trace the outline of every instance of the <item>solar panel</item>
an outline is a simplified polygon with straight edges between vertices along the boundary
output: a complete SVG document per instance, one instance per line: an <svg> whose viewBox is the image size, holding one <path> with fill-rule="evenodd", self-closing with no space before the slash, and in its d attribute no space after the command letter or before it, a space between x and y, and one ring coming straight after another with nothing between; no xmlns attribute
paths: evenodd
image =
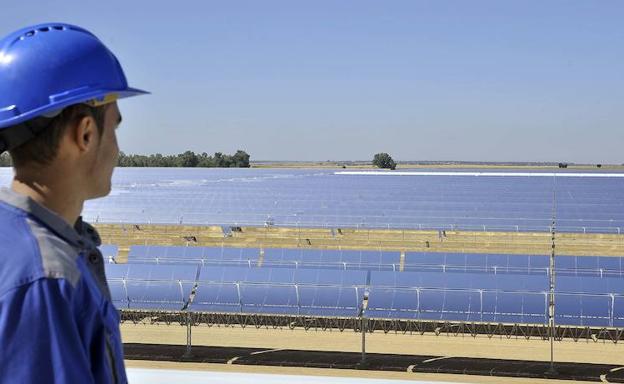
<svg viewBox="0 0 624 384"><path fill-rule="evenodd" d="M275 269L270 269L270 273L268 281L272 283L283 284L294 284L296 280L296 270L292 269L280 268L273 268Z"/></svg>
<svg viewBox="0 0 624 384"><path fill-rule="evenodd" d="M318 249L303 249L301 252L301 259L300 259L302 262L315 263L321 264L323 260L323 251Z"/></svg>
<svg viewBox="0 0 624 384"><path fill-rule="evenodd" d="M624 327L624 296L615 295L613 299L613 322L612 326L621 328Z"/></svg>
<svg viewBox="0 0 624 384"><path fill-rule="evenodd" d="M370 288L368 307L366 314L368 317L377 318L391 318L418 319L418 292L414 289L386 288L377 287Z"/></svg>
<svg viewBox="0 0 624 384"><path fill-rule="evenodd" d="M105 260L114 263L116 258L117 258L118 252L118 245L105 244L98 247L101 252L104 259Z"/></svg>
<svg viewBox="0 0 624 384"><path fill-rule="evenodd" d="M195 284L198 271L197 266L183 265L171 265L129 264L127 267L127 273L125 283L128 299L128 308L132 309L149 310L180 311L188 301L191 291Z"/></svg>
<svg viewBox="0 0 624 384"><path fill-rule="evenodd" d="M623 294L624 290L624 279L620 278L617 278L611 277L606 279L607 283L607 287L608 287L606 292L617 294Z"/></svg>
<svg viewBox="0 0 624 384"><path fill-rule="evenodd" d="M371 316L470 321L488 321L541 323L545 317L547 282L547 276L526 275L514 277L488 273L396 272L373 271L370 275L371 297L369 312ZM251 268L247 265L239 268L202 268L201 275L206 285L217 287L225 302L201 296L211 295L202 288L196 309L254 311L260 313L290 313L294 311L325 316L348 316L357 310L359 297L368 280L367 271L324 271L319 269L303 270L288 268ZM621 258L607 257L577 257L559 256L557 281L558 302L557 321L562 324L589 326L607 326L620 322L618 293L624 292L624 283L620 277ZM115 305L119 308L178 310L184 303L184 296L191 287L176 283L176 279L192 281L198 270L193 266L184 277L180 277L176 267L154 270L144 266L107 266L107 272ZM528 274L532 269L544 267L547 256L511 255L421 254L418 262L436 262L442 257L444 261L469 270L482 264L504 268L525 268ZM178 259L204 257L208 251L222 263L256 256L257 249L227 249L225 256L221 248L195 247L154 247L136 246L130 252L138 258L163 254ZM302 260L311 255L318 260L337 258L348 261L355 266L374 261L383 262L382 252L338 251L327 252L276 249L265 251L265 258L277 260L297 259ZM414 288L417 294L416 309L409 298ZM276 295L274 303L272 297L266 296L262 302L255 302L263 293ZM293 291L301 302L291 309ZM398 252L386 254L389 259L399 257ZM587 277L588 271L595 271L594 278ZM617 277L610 277L606 272L618 273ZM308 285L301 294L299 285ZM245 301L244 291L248 293L249 302Z"/></svg>
<svg viewBox="0 0 624 384"><path fill-rule="evenodd" d="M244 275L244 279L239 281L246 282L270 282L270 277L272 273L272 269L268 268L249 268Z"/></svg>
<svg viewBox="0 0 624 384"><path fill-rule="evenodd" d="M488 262L488 255L484 254L466 254L465 261L465 265L467 270L471 271L472 270L479 269L487 266Z"/></svg>
<svg viewBox="0 0 624 384"><path fill-rule="evenodd" d="M443 310L441 316L444 320L453 321L469 321L474 314L480 313L481 309L480 308L481 302L480 293L475 291L466 291L457 290L453 291L444 291L444 295Z"/></svg>
<svg viewBox="0 0 624 384"><path fill-rule="evenodd" d="M129 304L128 295L126 287L126 279L128 272L128 266L124 264L105 264L105 271L112 301L117 309L127 309Z"/></svg>
<svg viewBox="0 0 624 384"><path fill-rule="evenodd" d="M368 314L373 317L459 321L474 321L533 324L544 324L547 318L547 277L528 275L511 279L503 275L435 273L431 272L409 273L371 272L371 291ZM579 277L572 276L557 278L556 311L556 323L565 325L588 326L616 326L623 318L624 304L619 297L624 284L621 278Z"/></svg>
<svg viewBox="0 0 624 384"><path fill-rule="evenodd" d="M125 280L109 280L108 284L111 297L112 301L114 305L118 310L125 309L129 308L128 294Z"/></svg>
<svg viewBox="0 0 624 384"><path fill-rule="evenodd" d="M128 264L105 264L105 273L108 280L121 280L126 278L128 274Z"/></svg>
<svg viewBox="0 0 624 384"><path fill-rule="evenodd" d="M128 255L128 259L129 261L135 258L138 259L145 259L148 257L148 253L147 253L149 248L148 246L134 245L130 247Z"/></svg>
<svg viewBox="0 0 624 384"><path fill-rule="evenodd" d="M216 281L239 283L237 282L246 282L247 276L251 269L243 267L220 267L221 275L221 279ZM205 266L201 269L200 277L200 281L205 281L205 277L204 275L205 271L213 269L211 268L213 267Z"/></svg>
<svg viewBox="0 0 624 384"><path fill-rule="evenodd" d="M421 289L418 291L419 319L428 320L443 320L444 296L444 290L425 289Z"/></svg>
<svg viewBox="0 0 624 384"><path fill-rule="evenodd" d="M455 321L486 321L512 323L542 323L545 317L545 292L548 281L546 277L526 275L521 278L511 279L505 275L431 272L405 272L401 273L381 272L371 272L371 294L369 304L371 308L371 315L377 314L416 319Z"/></svg>
<svg viewBox="0 0 624 384"><path fill-rule="evenodd" d="M254 261L258 259L260 252L259 248L236 248L222 247L222 260L238 260L245 261L250 260Z"/></svg>
<svg viewBox="0 0 624 384"><path fill-rule="evenodd" d="M404 271L469 272L483 272L501 274L529 274L544 275L548 274L549 262L549 256L543 255L484 254L468 254L406 252ZM622 276L622 257L573 256L557 255L556 260L557 276L597 276L601 277L612 276Z"/></svg>
<svg viewBox="0 0 624 384"><path fill-rule="evenodd" d="M234 313L242 311L241 303L239 293L239 286L234 283L211 283L203 281L198 283L196 294L190 307L190 311L203 312L221 312Z"/></svg>
<svg viewBox="0 0 624 384"><path fill-rule="evenodd" d="M277 314L287 312L288 306L283 305L284 290L280 288L281 284L287 284L293 280L294 270L261 268L227 267L219 267L205 266L201 269L196 296L190 308L195 311L264 313L273 313ZM262 296L269 293L278 295L274 297Z"/></svg>
<svg viewBox="0 0 624 384"><path fill-rule="evenodd" d="M527 255L509 255L508 260L508 268L511 269L519 270L523 271L528 270L529 266L529 256Z"/></svg>
<svg viewBox="0 0 624 384"><path fill-rule="evenodd" d="M324 249L326 250L321 250L320 260L320 263L322 263L343 262L343 251L339 250L330 250Z"/></svg>
<svg viewBox="0 0 624 384"><path fill-rule="evenodd" d="M272 248L264 248L264 262L281 262L286 261L290 262L301 261L302 257L301 249Z"/></svg>
<svg viewBox="0 0 624 384"><path fill-rule="evenodd" d="M530 293L508 292L494 291L496 292L482 292L482 317L483 321L500 323L523 324L544 324L546 320L546 293Z"/></svg>
<svg viewBox="0 0 624 384"><path fill-rule="evenodd" d="M355 316L361 303L363 289L367 280L367 273L362 271L338 271L274 268L213 267L204 266L199 274L197 292L191 307L192 311L205 311L286 314L303 314L321 316Z"/></svg>
<svg viewBox="0 0 624 384"><path fill-rule="evenodd" d="M522 323L539 324L547 322L547 313L548 307L546 294L538 293L522 293L523 300L523 312Z"/></svg>
<svg viewBox="0 0 624 384"><path fill-rule="evenodd" d="M547 299L547 277L530 275L513 277L483 273L397 272L374 271L369 274L364 271L337 271L275 268L216 267L204 266L200 271L196 297L191 309L195 311L294 314L321 316L357 316L364 290L370 286L370 296L367 316L375 318L393 318L450 321L475 321L532 324L542 324L546 321ZM180 265L106 264L106 271L114 304L118 308L179 311L185 305L198 273L197 266ZM624 304L620 295L624 290L624 280L616 277L594 277L562 276L557 279L556 310L556 322L563 325L586 326L620 326L624 321Z"/></svg>
<svg viewBox="0 0 624 384"><path fill-rule="evenodd" d="M249 313L287 314L297 314L299 309L297 290L294 285L271 285L265 284L259 285L245 284L241 286L241 292L242 312Z"/></svg>
<svg viewBox="0 0 624 384"><path fill-rule="evenodd" d="M596 270L600 268L599 265L599 258L594 256L586 256L582 257L577 257L576 265L577 269L581 269Z"/></svg>
<svg viewBox="0 0 624 384"><path fill-rule="evenodd" d="M497 279L497 287L499 290L515 292L517 291L540 292L546 291L548 288L548 276L544 275L533 275L519 276L519 278L510 278L504 275L498 275Z"/></svg>
<svg viewBox="0 0 624 384"><path fill-rule="evenodd" d="M125 223L215 224L225 227L247 225L265 226L268 216L274 226L341 228L392 228L526 231L547 232L551 222L553 185L551 177L536 177L537 173L517 177L507 174L501 177L487 176L435 175L393 176L342 175L326 170L286 170L264 169L243 170L191 169L137 169L123 168L114 173L112 195L85 203L84 217L89 221ZM621 233L624 226L624 179L619 177L565 177L571 175L559 175L555 186L557 198L556 216L558 230L565 232L596 233ZM11 177L10 172L5 175L7 184ZM390 199L378 199L388 195ZM232 234L226 230L224 236Z"/></svg>
<svg viewBox="0 0 624 384"><path fill-rule="evenodd" d="M613 270L614 271L619 271L621 272L623 270L622 265L622 257L599 257L598 263L598 267L601 269Z"/></svg>
<svg viewBox="0 0 624 384"><path fill-rule="evenodd" d="M612 297L605 295L565 294L556 294L556 304L555 321L561 324L583 326L610 326L611 320Z"/></svg>
<svg viewBox="0 0 624 384"><path fill-rule="evenodd" d="M556 267L561 269L570 270L575 270L577 265L576 262L577 258L574 256L560 256L556 257Z"/></svg>
<svg viewBox="0 0 624 384"><path fill-rule="evenodd" d="M581 303L580 307L581 313L582 325L593 326L606 326L604 327L612 326L612 297L607 295L581 295Z"/></svg>
<svg viewBox="0 0 624 384"><path fill-rule="evenodd" d="M357 317L359 306L361 303L361 297L359 292L355 287L332 286L299 286L300 311L299 313L304 315L319 316L346 317Z"/></svg>
<svg viewBox="0 0 624 384"><path fill-rule="evenodd" d="M128 263L184 264L202 264L244 266L251 267L257 265L259 254L259 248L236 248L214 247L182 246L131 246L128 257Z"/></svg>
<svg viewBox="0 0 624 384"><path fill-rule="evenodd" d="M322 269L377 270L396 270L400 261L400 252L394 252L365 251L355 250L341 250L299 249L268 248L264 250L264 260L261 266L268 267L305 268Z"/></svg>

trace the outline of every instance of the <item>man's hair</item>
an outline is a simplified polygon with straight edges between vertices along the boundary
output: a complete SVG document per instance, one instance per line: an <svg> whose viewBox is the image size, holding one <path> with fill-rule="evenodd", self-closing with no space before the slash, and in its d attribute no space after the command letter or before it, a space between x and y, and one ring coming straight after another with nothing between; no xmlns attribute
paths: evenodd
<svg viewBox="0 0 624 384"><path fill-rule="evenodd" d="M57 116L49 120L48 126L41 131L37 136L23 144L9 151L12 159L13 167L18 168L31 163L35 163L43 166L48 165L56 158L61 138L69 126L76 124L84 117L92 116L95 120L99 136L101 137L103 133L105 114L107 105L96 107L92 107L86 104L76 104L66 108Z"/></svg>

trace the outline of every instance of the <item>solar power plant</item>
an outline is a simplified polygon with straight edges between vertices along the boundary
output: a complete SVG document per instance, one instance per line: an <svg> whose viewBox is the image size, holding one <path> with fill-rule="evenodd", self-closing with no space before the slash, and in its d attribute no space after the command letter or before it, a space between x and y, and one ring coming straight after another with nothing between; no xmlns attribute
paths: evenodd
<svg viewBox="0 0 624 384"><path fill-rule="evenodd" d="M624 337L624 256L610 249L624 229L624 177L620 174L508 174L490 175L449 172L419 173L401 176L357 174L341 174L333 170L217 169L117 169L111 196L87 203L83 216L88 222L174 224L166 228L178 242L170 243L143 236L139 226L120 226L124 243L101 245L112 299L124 322L186 325L188 348L191 344L191 328L204 324L275 329L351 329L365 334L367 330L397 333L447 333L545 339L568 338L620 342ZM467 231L551 232L554 218L557 232L596 234L597 241L612 241L601 251L555 255L555 268L551 271L550 256L542 249L530 248L531 241L514 243L511 237L509 254L502 248L441 248L451 241L442 230ZM393 247L380 247L373 243L330 246L340 228L384 229L437 230L439 234L417 248L404 247L400 241ZM236 226L322 228L330 240L318 247L314 238L297 246L251 240L228 245L225 240L237 237ZM223 232L211 243L178 225L222 226ZM550 278L554 275L554 328L549 328ZM0 185L9 183L10 172L0 169ZM478 241L493 242L499 238L482 238ZM516 237L536 235L512 233Z"/></svg>
<svg viewBox="0 0 624 384"><path fill-rule="evenodd" d="M152 168L140 169L122 168L115 171L112 194L108 197L86 203L84 213L85 220L102 223L142 223L261 226L266 225L301 227L443 229L491 231L549 231L555 205L558 231L573 232L620 233L624 228L624 178L617 173L590 177L562 177L536 177L537 172L520 176L459 176L455 173L435 172L431 175L393 176L335 174L333 170L228 169L172 169ZM11 174L10 169L0 169L0 185L8 185Z"/></svg>
<svg viewBox="0 0 624 384"><path fill-rule="evenodd" d="M396 265L399 253L363 251L333 251L290 249L271 249L264 252L269 261L266 266L260 266L260 249L242 248L136 246L131 250L128 264L107 264L107 274L115 303L119 309L162 310L219 313L232 313L339 317L356 318L361 315L363 295L368 295L368 306L364 315L373 319L398 319L518 324L547 324L549 282L547 257L539 255L410 254L409 271L391 270L384 265ZM624 286L622 258L559 256L558 276L555 300L557 304L556 320L558 325L601 327L624 327ZM321 266L325 257L329 265Z"/></svg>

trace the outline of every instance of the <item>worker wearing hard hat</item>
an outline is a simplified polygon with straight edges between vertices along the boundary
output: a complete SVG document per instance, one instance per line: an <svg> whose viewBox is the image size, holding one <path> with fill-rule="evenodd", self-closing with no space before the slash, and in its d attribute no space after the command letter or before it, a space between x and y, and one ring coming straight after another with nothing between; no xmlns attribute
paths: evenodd
<svg viewBox="0 0 624 384"><path fill-rule="evenodd" d="M99 382L126 382L118 314L112 303L104 272L103 258L97 247L101 241L94 228L80 219L84 200L108 195L111 187L111 178L118 152L115 130L122 120L116 99L147 93L128 86L123 70L113 53L93 34L77 26L59 23L48 23L22 29L0 39L0 152L9 151L16 174L10 188L0 189L0 382L61 382L76 383Z"/></svg>

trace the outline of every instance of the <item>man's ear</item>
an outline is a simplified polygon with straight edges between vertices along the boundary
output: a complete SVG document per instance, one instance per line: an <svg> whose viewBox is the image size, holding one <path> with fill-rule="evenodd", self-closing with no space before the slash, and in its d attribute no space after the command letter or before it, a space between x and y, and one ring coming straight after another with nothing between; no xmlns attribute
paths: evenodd
<svg viewBox="0 0 624 384"><path fill-rule="evenodd" d="M97 139L97 128L95 120L92 116L85 116L80 119L74 126L73 139L77 147L80 152L87 152L95 143Z"/></svg>

